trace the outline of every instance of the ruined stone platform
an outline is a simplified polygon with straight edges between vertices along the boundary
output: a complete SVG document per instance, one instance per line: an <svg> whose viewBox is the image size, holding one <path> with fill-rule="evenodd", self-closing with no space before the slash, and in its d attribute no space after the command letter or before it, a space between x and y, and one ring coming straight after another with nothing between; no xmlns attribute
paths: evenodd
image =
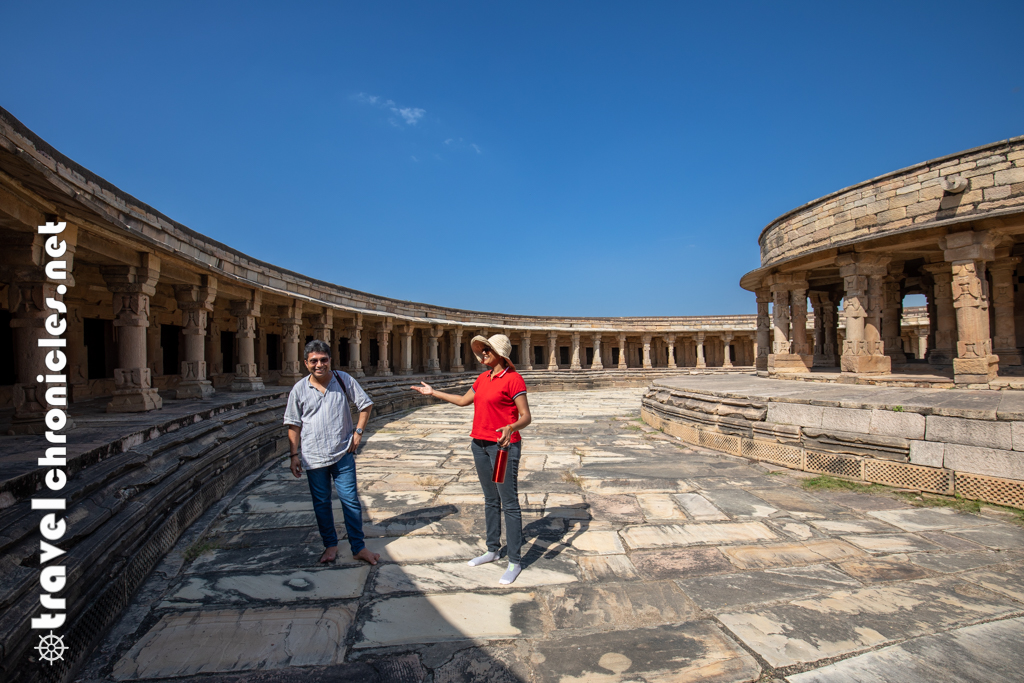
<svg viewBox="0 0 1024 683"><path fill-rule="evenodd" d="M343 555L334 567L317 567L320 547L305 481L293 479L280 458L224 499L162 562L78 679L88 681L180 680L242 683L256 681L522 681L883 681L898 664L900 681L1018 681L1019 642L1024 633L1024 527L1001 519L917 507L895 496L806 491L795 473L682 443L639 422L640 390L538 393L531 398L535 422L525 433L520 485L526 530L525 569L515 585L500 587L500 564L469 568L464 561L482 551L482 500L467 438L472 411L439 404L375 423L357 460L369 545L384 561L372 569Z"/></svg>

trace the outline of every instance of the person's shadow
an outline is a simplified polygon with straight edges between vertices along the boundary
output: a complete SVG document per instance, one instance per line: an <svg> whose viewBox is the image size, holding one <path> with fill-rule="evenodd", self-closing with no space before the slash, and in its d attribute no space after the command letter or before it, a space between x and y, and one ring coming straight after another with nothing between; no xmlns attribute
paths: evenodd
<svg viewBox="0 0 1024 683"><path fill-rule="evenodd" d="M523 566L524 570L534 563L542 559L550 560L556 558L578 538L589 529L591 518L589 503L570 506L562 506L544 511L544 516L524 525L523 532L524 543L531 538L533 542L523 557Z"/></svg>

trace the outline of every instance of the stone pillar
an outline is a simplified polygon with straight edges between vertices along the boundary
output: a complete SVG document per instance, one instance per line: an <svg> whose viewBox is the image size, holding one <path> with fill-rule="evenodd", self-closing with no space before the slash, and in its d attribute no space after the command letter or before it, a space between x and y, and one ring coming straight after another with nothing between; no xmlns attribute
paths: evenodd
<svg viewBox="0 0 1024 683"><path fill-rule="evenodd" d="M794 287L790 292L792 353L804 357L803 362L805 367L811 367L813 352L807 338L807 283L794 283Z"/></svg>
<svg viewBox="0 0 1024 683"><path fill-rule="evenodd" d="M619 350L619 356L617 366L620 369L628 369L626 335L622 333L618 334Z"/></svg>
<svg viewBox="0 0 1024 683"><path fill-rule="evenodd" d="M814 310L814 332L815 338L813 362L813 367L831 367L838 366L839 362L836 354L837 346L837 331L838 325L837 306L830 292L811 292L811 298Z"/></svg>
<svg viewBox="0 0 1024 683"><path fill-rule="evenodd" d="M314 338L320 340L324 341L331 345L333 328L333 310L326 307L322 307L314 313L310 315L310 320Z"/></svg>
<svg viewBox="0 0 1024 683"><path fill-rule="evenodd" d="M902 291L901 282L903 278L903 262L894 262L889 265L889 274L884 278L883 283L882 336L884 353L891 358L891 365L898 365L905 364L907 360L901 339L902 335L901 325L902 321Z"/></svg>
<svg viewBox="0 0 1024 683"><path fill-rule="evenodd" d="M986 384L997 377L999 359L992 351L992 342L990 334L988 283L986 273L986 262L994 259L994 245L996 238L989 233L968 231L949 235L939 240L939 245L944 251L944 258L952 267L952 295L957 327L957 356L953 361L954 379L957 384Z"/></svg>
<svg viewBox="0 0 1024 683"><path fill-rule="evenodd" d="M520 364L522 370L533 370L533 359L532 336L531 331L525 331L521 333L521 343Z"/></svg>
<svg viewBox="0 0 1024 683"><path fill-rule="evenodd" d="M734 338L734 335L730 333L724 333L722 337L724 352L723 368L729 368L733 367L730 348L730 345Z"/></svg>
<svg viewBox="0 0 1024 683"><path fill-rule="evenodd" d="M45 398L47 383L37 381L37 376L48 373L45 362L48 354L51 358L56 357L52 349L38 347L39 340L52 337L44 328L46 318L57 311L46 306L46 299L66 300L66 296L59 296L57 288L60 284L48 280L42 267L27 266L10 268L11 281L8 293L14 351L15 384L13 388L15 413L8 434L41 434L48 430L44 419L49 406ZM24 256L24 250L12 250L15 256ZM32 237L41 240L41 236L25 234L25 238Z"/></svg>
<svg viewBox="0 0 1024 683"><path fill-rule="evenodd" d="M891 359L885 355L881 337L882 281L886 274L887 259L869 254L842 254L837 259L845 288L844 311L846 319L846 333L841 361L841 372L868 374L886 374L891 372Z"/></svg>
<svg viewBox="0 0 1024 683"><path fill-rule="evenodd" d="M933 294L934 318L930 307L930 328L933 332L934 339L926 356L929 363L939 365L951 365L956 352L956 316L952 295L952 275L949 264L943 262L923 266L924 270L931 273L933 281Z"/></svg>
<svg viewBox="0 0 1024 683"><path fill-rule="evenodd" d="M295 300L289 305L279 307L280 323L282 327L283 357L282 370L279 377L278 384L285 386L291 386L304 376L303 369L300 359L300 348L302 317L302 301Z"/></svg>
<svg viewBox="0 0 1024 683"><path fill-rule="evenodd" d="M264 389L264 383L258 373L258 366L255 360L256 319L260 315L262 299L262 292L258 290L253 290L249 298L231 301L231 313L237 320L238 362L234 378L231 385L231 391L248 391Z"/></svg>
<svg viewBox="0 0 1024 683"><path fill-rule="evenodd" d="M665 336L666 346L667 344L668 360L667 367L670 369L676 369L677 367L675 356L676 335L670 334Z"/></svg>
<svg viewBox="0 0 1024 683"><path fill-rule="evenodd" d="M176 302L182 314L185 359L181 364L181 380L176 391L176 399L207 399L215 392L211 382L208 378L207 365L205 355L205 344L207 331L208 315L212 312L217 290L217 281L214 277L202 275L200 285L174 285Z"/></svg>
<svg viewBox="0 0 1024 683"><path fill-rule="evenodd" d="M1022 365L1021 355L1018 350L1015 326L1015 301L1013 279L1017 266L1022 259L1018 257L1003 256L994 261L988 268L992 279L992 304L994 311L993 353L998 356L1000 365Z"/></svg>
<svg viewBox="0 0 1024 683"><path fill-rule="evenodd" d="M772 318L773 336L772 355L789 355L791 351L790 330L790 294L785 285L776 284L771 287L773 301Z"/></svg>
<svg viewBox="0 0 1024 683"><path fill-rule="evenodd" d="M361 355L361 337L363 326L363 319L361 313L356 313L346 331L348 337L349 349L349 353L348 374L355 378L363 377L364 373L362 368Z"/></svg>
<svg viewBox="0 0 1024 683"><path fill-rule="evenodd" d="M140 266L117 266L101 268L101 272L108 288L113 293L114 325L116 336L118 362L115 371L115 390L111 401L107 406L107 412L142 412L162 408L162 399L152 385L152 376L146 360L146 332L149 325L150 297L154 295L160 272L160 260L152 254L144 253L140 255Z"/></svg>
<svg viewBox="0 0 1024 683"><path fill-rule="evenodd" d="M696 350L696 368L706 368L706 363L704 351L704 343L706 336L704 332L697 332L695 336Z"/></svg>
<svg viewBox="0 0 1024 683"><path fill-rule="evenodd" d="M414 328L412 324L402 324L398 329L401 341L400 358L400 365L398 371L398 375L409 375L413 373L412 362L412 339Z"/></svg>
<svg viewBox="0 0 1024 683"><path fill-rule="evenodd" d="M768 357L770 353L770 328L769 305L771 301L770 288L764 287L756 290L757 317L756 322L756 337L755 341L756 347L755 369L763 372L768 370Z"/></svg>
<svg viewBox="0 0 1024 683"><path fill-rule="evenodd" d="M462 326L457 326L450 330L450 335L452 350L452 363L449 371L455 373L460 373L466 371L462 362L462 336L464 331Z"/></svg>
<svg viewBox="0 0 1024 683"><path fill-rule="evenodd" d="M548 347L549 355L548 370L558 370L557 341L558 336L557 332L548 332Z"/></svg>
<svg viewBox="0 0 1024 683"><path fill-rule="evenodd" d="M425 370L427 374L440 374L441 372L438 351L439 338L443 335L443 331L439 325L432 325L427 331L427 342L428 348L426 366Z"/></svg>
<svg viewBox="0 0 1024 683"><path fill-rule="evenodd" d="M375 376L380 377L392 376L389 361L389 336L393 327L393 320L389 317L377 324L377 335L379 359Z"/></svg>
<svg viewBox="0 0 1024 683"><path fill-rule="evenodd" d="M602 370L604 367L601 355L601 348L602 334L597 333L592 336L593 352L593 359L590 370Z"/></svg>
<svg viewBox="0 0 1024 683"><path fill-rule="evenodd" d="M582 370L582 365L580 361L580 332L572 332L572 349L570 369L573 370Z"/></svg>
<svg viewBox="0 0 1024 683"><path fill-rule="evenodd" d="M652 369L652 364L650 355L651 347L652 335L648 334L644 334L641 336L642 346L642 365L643 369Z"/></svg>

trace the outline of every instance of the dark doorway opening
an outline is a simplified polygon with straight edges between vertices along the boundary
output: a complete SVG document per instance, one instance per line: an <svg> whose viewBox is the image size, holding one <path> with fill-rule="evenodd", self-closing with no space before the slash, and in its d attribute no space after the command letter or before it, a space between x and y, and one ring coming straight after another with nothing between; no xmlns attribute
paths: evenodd
<svg viewBox="0 0 1024 683"><path fill-rule="evenodd" d="M371 339L369 345L369 362L371 367L375 367L378 365L380 357L378 340Z"/></svg>
<svg viewBox="0 0 1024 683"><path fill-rule="evenodd" d="M619 357L620 349L617 347L612 347L611 352L612 350L612 360L613 364L618 365L619 363Z"/></svg>
<svg viewBox="0 0 1024 683"><path fill-rule="evenodd" d="M586 364L588 367L593 364L594 356L594 349L591 347L587 347L585 350Z"/></svg>
<svg viewBox="0 0 1024 683"><path fill-rule="evenodd" d="M222 331L220 337L220 346L222 357L222 367L224 373L235 374L235 333L230 331Z"/></svg>
<svg viewBox="0 0 1024 683"><path fill-rule="evenodd" d="M510 359L514 365L519 363L519 349L518 345L513 345L511 349Z"/></svg>
<svg viewBox="0 0 1024 683"><path fill-rule="evenodd" d="M0 311L0 385L11 385L15 383L16 376L15 371L14 354L13 331L11 327L11 321L12 317L9 311Z"/></svg>
<svg viewBox="0 0 1024 683"><path fill-rule="evenodd" d="M546 365L544 358L544 350L542 346L534 346L534 364L539 366Z"/></svg>
<svg viewBox="0 0 1024 683"><path fill-rule="evenodd" d="M113 326L112 321L99 319L85 318L84 322L84 340L87 352L87 371L89 379L112 378L116 362L116 349L113 339Z"/></svg>
<svg viewBox="0 0 1024 683"><path fill-rule="evenodd" d="M561 365L568 365L570 361L569 358L569 347L563 346L559 348L559 356Z"/></svg>
<svg viewBox="0 0 1024 683"><path fill-rule="evenodd" d="M162 374L167 375L180 374L180 339L183 327L175 325L163 324L161 327L161 345L163 352Z"/></svg>
<svg viewBox="0 0 1024 683"><path fill-rule="evenodd" d="M349 367L349 339L346 337L341 337L338 341L338 357L336 360L339 367Z"/></svg>
<svg viewBox="0 0 1024 683"><path fill-rule="evenodd" d="M267 353L268 371L281 371L281 354L280 349L281 339L280 335L268 333L266 337Z"/></svg>

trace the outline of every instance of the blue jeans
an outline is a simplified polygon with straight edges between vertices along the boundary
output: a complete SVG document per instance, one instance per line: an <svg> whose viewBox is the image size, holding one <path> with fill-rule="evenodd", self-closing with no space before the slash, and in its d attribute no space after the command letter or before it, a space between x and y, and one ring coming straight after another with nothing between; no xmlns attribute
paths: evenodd
<svg viewBox="0 0 1024 683"><path fill-rule="evenodd" d="M504 482L500 485L492 481L493 465L499 449L496 442L473 439L472 448L477 474L483 490L485 502L486 541L488 552L499 552L500 546L502 512L504 512L505 532L509 561L516 564L521 563L522 529L522 520L517 488L518 484L517 480L522 441L509 445L507 465Z"/></svg>
<svg viewBox="0 0 1024 683"><path fill-rule="evenodd" d="M338 545L337 533L335 529L331 498L331 482L332 478L340 500L348 537L353 556L365 548L361 507L357 492L355 463L353 453L348 453L335 463L326 467L307 470L307 478L319 529L325 548L333 547Z"/></svg>

